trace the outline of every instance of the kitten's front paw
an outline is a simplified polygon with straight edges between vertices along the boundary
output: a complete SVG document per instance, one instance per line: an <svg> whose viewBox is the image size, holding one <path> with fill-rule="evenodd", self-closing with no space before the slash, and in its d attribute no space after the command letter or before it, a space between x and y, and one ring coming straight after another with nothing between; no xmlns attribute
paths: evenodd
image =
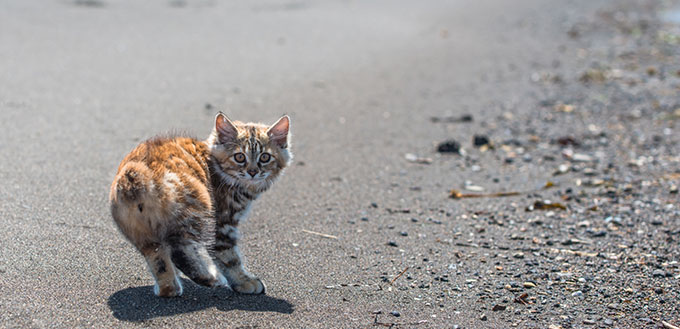
<svg viewBox="0 0 680 329"><path fill-rule="evenodd" d="M232 289L237 292L244 294L261 294L265 293L266 287L262 281L258 278L254 277L246 277L241 281L237 283L232 284Z"/></svg>

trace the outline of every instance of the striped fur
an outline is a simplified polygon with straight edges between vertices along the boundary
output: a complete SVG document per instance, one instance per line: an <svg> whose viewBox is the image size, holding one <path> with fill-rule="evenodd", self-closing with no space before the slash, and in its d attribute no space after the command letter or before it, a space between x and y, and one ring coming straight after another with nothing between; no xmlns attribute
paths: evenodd
<svg viewBox="0 0 680 329"><path fill-rule="evenodd" d="M182 292L181 282L177 276L180 271L197 283L211 287L230 285L236 292L256 294L265 292L263 281L246 271L237 243L240 236L238 224L247 218L254 201L276 181L291 160L292 155L289 150L289 118L285 116L271 126L252 123L232 122L220 112L215 119L215 126L209 138L202 141L187 137L157 137L142 143L125 157L111 186L110 199L112 215L121 232L143 255L156 282L154 289L156 295L166 297L179 296Z"/></svg>

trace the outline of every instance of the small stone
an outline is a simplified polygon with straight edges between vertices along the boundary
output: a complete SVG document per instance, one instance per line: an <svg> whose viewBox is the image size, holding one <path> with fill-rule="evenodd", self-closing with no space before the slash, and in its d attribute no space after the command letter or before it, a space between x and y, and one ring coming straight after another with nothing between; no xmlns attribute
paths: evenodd
<svg viewBox="0 0 680 329"><path fill-rule="evenodd" d="M391 311L390 314L395 317L400 317L400 313L397 311Z"/></svg>
<svg viewBox="0 0 680 329"><path fill-rule="evenodd" d="M481 147L481 146L490 144L490 141L488 137L484 135L474 135L473 138L473 145L476 147Z"/></svg>
<svg viewBox="0 0 680 329"><path fill-rule="evenodd" d="M406 155L405 153L405 159L410 162L414 163L423 164L431 164L433 161L433 159L425 157L420 157L416 155L411 153L407 153Z"/></svg>
<svg viewBox="0 0 680 329"><path fill-rule="evenodd" d="M554 175L558 175L566 173L570 170L570 166L567 164L560 164L557 169L553 174Z"/></svg>
<svg viewBox="0 0 680 329"><path fill-rule="evenodd" d="M587 325L592 325L596 323L596 321L591 319L585 319L584 318L583 323Z"/></svg>
<svg viewBox="0 0 680 329"><path fill-rule="evenodd" d="M614 321L611 319L608 318L604 319L604 324L608 326L610 326L614 324Z"/></svg>
<svg viewBox="0 0 680 329"><path fill-rule="evenodd" d="M592 156L587 155L585 154L577 153L572 155L572 161L579 162L590 162L594 160Z"/></svg>
<svg viewBox="0 0 680 329"><path fill-rule="evenodd" d="M448 140L439 144L437 148L437 151L441 153L453 153L460 154L460 152L461 144L454 140Z"/></svg>
<svg viewBox="0 0 680 329"><path fill-rule="evenodd" d="M678 194L678 186L673 185L672 187L671 185L671 189L670 187L669 193L674 194Z"/></svg>
<svg viewBox="0 0 680 329"><path fill-rule="evenodd" d="M368 217L362 217L361 220L362 221L366 222L370 220L369 219Z"/></svg>
<svg viewBox="0 0 680 329"><path fill-rule="evenodd" d="M652 274L654 278L655 277L665 277L666 275L665 271L664 271L660 269L656 269L658 270L654 270Z"/></svg>
<svg viewBox="0 0 680 329"><path fill-rule="evenodd" d="M605 237L607 234L608 233L604 230L588 230L587 233L592 237Z"/></svg>
<svg viewBox="0 0 680 329"><path fill-rule="evenodd" d="M524 282L523 285L525 288L530 288L528 289L536 287L536 284L532 282Z"/></svg>
<svg viewBox="0 0 680 329"><path fill-rule="evenodd" d="M583 292L579 290L580 291L576 291L571 294L572 297L579 297L583 296Z"/></svg>
<svg viewBox="0 0 680 329"><path fill-rule="evenodd" d="M398 244L396 242L392 241L388 241L387 245L390 246L394 247L398 247Z"/></svg>
<svg viewBox="0 0 680 329"><path fill-rule="evenodd" d="M402 236L408 236L408 232L404 231L401 231L400 234Z"/></svg>
<svg viewBox="0 0 680 329"><path fill-rule="evenodd" d="M658 287L654 289L655 293L658 294L663 294L664 292L664 290L660 287Z"/></svg>
<svg viewBox="0 0 680 329"><path fill-rule="evenodd" d="M513 257L519 259L523 259L524 257L524 253L520 252L513 254Z"/></svg>
<svg viewBox="0 0 680 329"><path fill-rule="evenodd" d="M487 321L488 319L487 315L485 314L483 314L480 316L480 320L483 321Z"/></svg>
<svg viewBox="0 0 680 329"><path fill-rule="evenodd" d="M496 304L492 309L492 311L496 312L497 311L504 311L507 307L507 306L499 304Z"/></svg>

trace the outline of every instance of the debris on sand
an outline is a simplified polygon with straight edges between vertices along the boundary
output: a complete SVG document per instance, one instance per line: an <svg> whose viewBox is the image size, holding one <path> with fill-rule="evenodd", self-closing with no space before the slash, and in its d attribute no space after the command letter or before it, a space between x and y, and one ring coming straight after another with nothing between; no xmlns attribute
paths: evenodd
<svg viewBox="0 0 680 329"><path fill-rule="evenodd" d="M600 69L589 69L583 73L579 79L582 83L604 83L607 79L607 75L605 71Z"/></svg>
<svg viewBox="0 0 680 329"><path fill-rule="evenodd" d="M480 147L486 145L490 145L491 143L490 139L485 135L474 135L473 138L473 145L476 147Z"/></svg>
<svg viewBox="0 0 680 329"><path fill-rule="evenodd" d="M541 210L553 210L557 209L562 210L567 210L567 208L564 204L558 203L554 203L548 200L537 200L531 205L526 208L526 211Z"/></svg>
<svg viewBox="0 0 680 329"><path fill-rule="evenodd" d="M462 193L458 190L452 189L449 193L450 198L456 199L469 198L474 198L495 197L499 197L516 196L522 194L519 192L503 192L483 194L470 194Z"/></svg>
<svg viewBox="0 0 680 329"><path fill-rule="evenodd" d="M302 232L319 236L327 238L336 239L338 239L338 237L333 235L326 234L312 231L304 229L302 229Z"/></svg>
<svg viewBox="0 0 680 329"><path fill-rule="evenodd" d="M437 148L437 152L444 153L450 153L461 154L461 144L454 140L448 140L439 144Z"/></svg>
<svg viewBox="0 0 680 329"><path fill-rule="evenodd" d="M431 122L436 123L456 123L473 122L474 120L472 115L468 114L464 114L459 117L450 116L442 117L432 117L430 118Z"/></svg>
<svg viewBox="0 0 680 329"><path fill-rule="evenodd" d="M391 285L405 273L409 268L408 265L404 270L400 272L397 276L390 281L390 285Z"/></svg>
<svg viewBox="0 0 680 329"><path fill-rule="evenodd" d="M412 163L423 164L430 164L433 162L433 158L421 157L411 153L407 153L406 155L405 153L405 159L408 161Z"/></svg>

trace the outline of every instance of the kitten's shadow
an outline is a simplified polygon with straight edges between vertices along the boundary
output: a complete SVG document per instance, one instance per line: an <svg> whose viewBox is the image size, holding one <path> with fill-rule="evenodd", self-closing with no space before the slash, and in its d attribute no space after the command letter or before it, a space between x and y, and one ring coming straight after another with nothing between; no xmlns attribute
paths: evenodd
<svg viewBox="0 0 680 329"><path fill-rule="evenodd" d="M137 322L162 317L194 312L214 307L222 311L239 310L265 312L275 312L289 314L294 311L293 305L285 300L263 295L244 295L233 292L227 288L213 289L204 288L183 279L184 292L182 296L177 298L160 298L154 295L152 286L126 288L111 295L108 300L108 306L113 311L113 316L119 320Z"/></svg>

